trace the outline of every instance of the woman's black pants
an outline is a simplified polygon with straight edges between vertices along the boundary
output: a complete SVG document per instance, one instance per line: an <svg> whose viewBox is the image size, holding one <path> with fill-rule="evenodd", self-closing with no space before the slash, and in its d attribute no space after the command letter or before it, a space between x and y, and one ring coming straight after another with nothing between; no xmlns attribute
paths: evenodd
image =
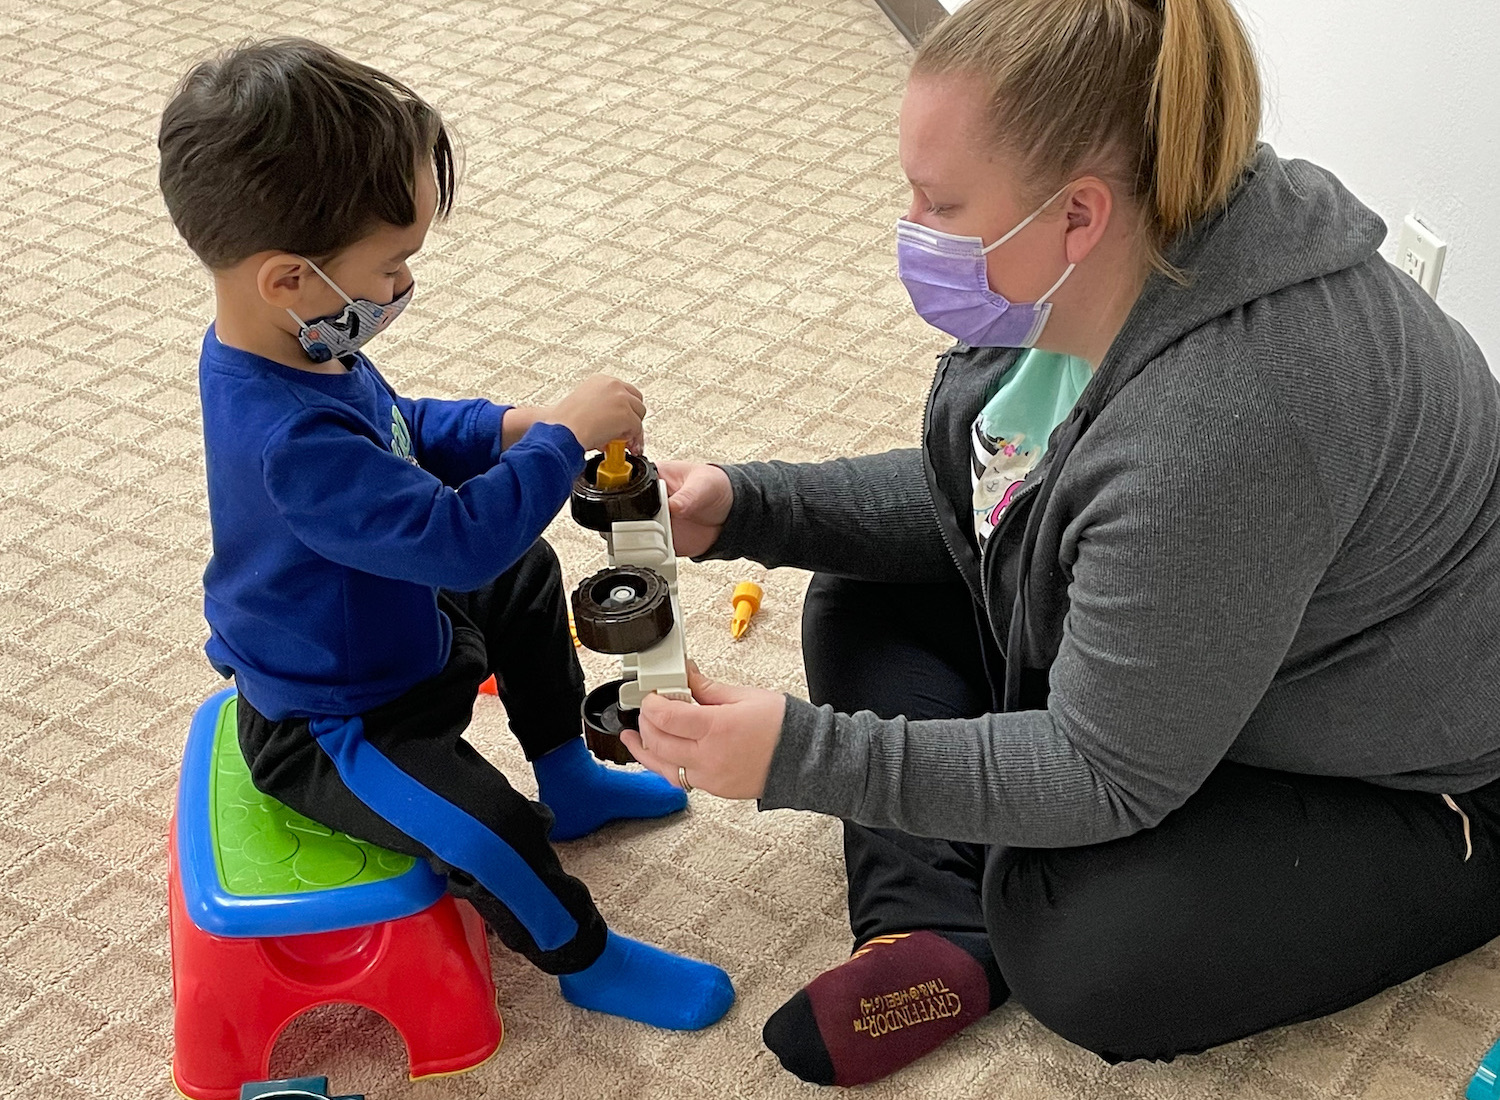
<svg viewBox="0 0 1500 1100"><path fill-rule="evenodd" d="M856 945L880 934L921 929L988 937L1000 974L1017 1000L1050 1029L1110 1061L1169 1058L1345 1008L1500 936L1500 782L1454 797L1456 812L1437 794L1383 788L1357 780L1282 773L1223 762L1189 801L1154 828L1091 847L1045 849L949 842L844 822L849 910ZM811 701L843 710L919 719L978 716L992 709L972 599L964 586L888 585L817 575L809 588L802 626Z"/></svg>

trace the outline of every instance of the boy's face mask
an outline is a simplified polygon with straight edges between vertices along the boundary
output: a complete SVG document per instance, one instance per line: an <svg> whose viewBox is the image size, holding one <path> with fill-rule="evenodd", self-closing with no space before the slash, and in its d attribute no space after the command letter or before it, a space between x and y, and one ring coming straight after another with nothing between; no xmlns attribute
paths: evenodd
<svg viewBox="0 0 1500 1100"><path fill-rule="evenodd" d="M309 358L316 363L327 362L333 358L354 354L370 339L389 325L411 301L414 291L414 280L407 288L388 303L382 304L365 299L353 300L312 261L304 261L348 303L342 311L304 322L291 308L286 310L299 325L298 340Z"/></svg>

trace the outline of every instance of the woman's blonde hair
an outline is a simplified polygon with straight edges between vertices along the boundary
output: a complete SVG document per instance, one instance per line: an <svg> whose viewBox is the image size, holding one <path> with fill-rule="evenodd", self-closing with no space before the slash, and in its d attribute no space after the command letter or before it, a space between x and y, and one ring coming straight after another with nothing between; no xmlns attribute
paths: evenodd
<svg viewBox="0 0 1500 1100"><path fill-rule="evenodd" d="M1017 159L1028 187L1047 194L1081 173L1093 173L1125 187L1141 209L1149 258L1155 268L1174 275L1162 252L1189 226L1223 207L1255 152L1260 120L1260 80L1253 48L1230 0L972 0L937 26L917 50L912 76L966 75L985 82L990 124L998 148Z"/></svg>

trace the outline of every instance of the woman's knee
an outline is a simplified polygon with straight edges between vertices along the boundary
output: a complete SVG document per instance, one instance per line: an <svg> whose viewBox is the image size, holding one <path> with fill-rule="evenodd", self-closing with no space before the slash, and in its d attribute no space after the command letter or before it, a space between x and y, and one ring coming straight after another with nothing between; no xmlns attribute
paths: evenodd
<svg viewBox="0 0 1500 1100"><path fill-rule="evenodd" d="M1109 1061L1169 1058L1184 1051L1185 1034L1171 1021L1183 1006L1159 1003L1172 965L1163 934L1147 905L1133 905L1131 898L1106 899L1107 891L1090 889L1084 880L1086 872L1072 849L998 849L992 854L984 882L983 901L987 929L1001 971L1015 999L1049 1030Z"/></svg>
<svg viewBox="0 0 1500 1100"><path fill-rule="evenodd" d="M870 710L884 717L932 718L965 717L983 713L990 703L990 691L977 650L972 602L962 585L913 585L867 581L817 574L809 586L803 613L803 652L811 701L845 711Z"/></svg>
<svg viewBox="0 0 1500 1100"><path fill-rule="evenodd" d="M804 599L802 615L802 647L810 700L817 705L830 704L841 710L860 709L864 704L858 700L857 672L868 664L861 641L870 639L873 624L864 620L872 603L873 584L817 572L811 579Z"/></svg>

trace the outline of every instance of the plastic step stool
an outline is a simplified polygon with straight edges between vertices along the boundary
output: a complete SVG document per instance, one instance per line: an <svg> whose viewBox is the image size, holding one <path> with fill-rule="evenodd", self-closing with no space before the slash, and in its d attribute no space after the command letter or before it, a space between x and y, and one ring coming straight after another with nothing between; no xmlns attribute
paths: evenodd
<svg viewBox="0 0 1500 1100"><path fill-rule="evenodd" d="M1472 1078L1465 1094L1466 1100L1500 1100L1500 1041L1497 1041L1484 1057Z"/></svg>
<svg viewBox="0 0 1500 1100"><path fill-rule="evenodd" d="M231 688L208 699L194 716L185 751L169 848L169 893L174 1002L174 1083L191 1100L236 1100L242 1083L267 1078L273 1042L289 1022L312 1007L335 1002L365 1006L388 1019L405 1041L413 1078L473 1069L497 1051L502 1039L483 921L468 903L454 900L427 863L336 833L255 790L237 744L236 693Z"/></svg>

